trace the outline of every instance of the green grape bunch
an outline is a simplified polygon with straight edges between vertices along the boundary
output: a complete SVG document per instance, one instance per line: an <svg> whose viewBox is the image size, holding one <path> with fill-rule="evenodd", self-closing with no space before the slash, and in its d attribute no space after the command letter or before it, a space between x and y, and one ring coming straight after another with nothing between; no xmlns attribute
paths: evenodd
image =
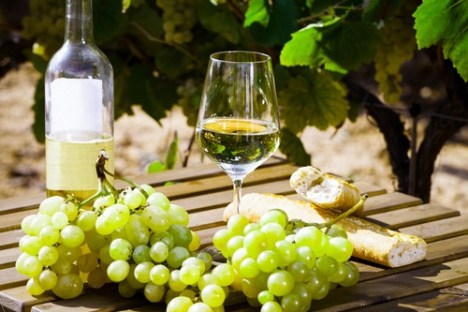
<svg viewBox="0 0 468 312"><path fill-rule="evenodd" d="M190 78L185 81L185 83L177 88L177 92L180 97L176 104L181 107L185 116L187 116L187 124L193 127L196 125L199 106L201 95L201 84L197 84L195 80Z"/></svg>
<svg viewBox="0 0 468 312"><path fill-rule="evenodd" d="M156 0L156 5L162 9L163 26L165 33L164 40L170 43L181 44L191 42L193 38L192 28L196 25L197 19L194 5L194 2L190 0Z"/></svg>
<svg viewBox="0 0 468 312"><path fill-rule="evenodd" d="M22 35L27 39L34 40L33 51L36 54L47 60L51 58L54 53L59 49L63 42L65 27L65 1L59 0L31 0L29 3L29 14L24 17L22 21L23 26Z"/></svg>
<svg viewBox="0 0 468 312"><path fill-rule="evenodd" d="M416 49L415 32L413 28L414 22L412 15L417 6L414 1L403 1L400 6L399 10L385 21L381 30L381 40L378 46L374 60L375 68L375 79L379 86L379 89L385 102L395 104L399 103L401 94L403 89L401 85L402 79L400 68L403 63L412 59Z"/></svg>

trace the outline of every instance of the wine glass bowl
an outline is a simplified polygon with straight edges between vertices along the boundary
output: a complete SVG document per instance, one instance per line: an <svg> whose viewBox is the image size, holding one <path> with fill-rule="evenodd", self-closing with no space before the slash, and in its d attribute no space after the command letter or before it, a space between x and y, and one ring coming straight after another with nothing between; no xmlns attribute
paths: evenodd
<svg viewBox="0 0 468 312"><path fill-rule="evenodd" d="M254 170L272 155L278 149L280 138L280 132L278 108L271 59L267 54L257 52L239 51L216 52L210 56L202 97L200 110L196 128L196 136L197 142L204 153L220 167L232 179L235 193L234 201L239 203L242 183L245 176Z"/></svg>

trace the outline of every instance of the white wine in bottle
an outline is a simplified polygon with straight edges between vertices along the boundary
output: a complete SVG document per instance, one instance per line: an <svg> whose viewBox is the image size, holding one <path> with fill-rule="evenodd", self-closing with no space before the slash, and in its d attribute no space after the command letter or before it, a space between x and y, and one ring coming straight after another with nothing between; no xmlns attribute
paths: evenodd
<svg viewBox="0 0 468 312"><path fill-rule="evenodd" d="M48 196L57 195L73 194L79 199L84 199L92 195L97 191L98 183L95 167L95 163L100 151L104 149L109 158L106 164L106 169L113 172L114 147L113 132L114 113L113 108L114 95L113 90L113 69L108 59L100 49L95 45L93 33L92 0L66 0L66 24L64 44L54 55L48 65L45 76L46 114L46 187Z"/></svg>

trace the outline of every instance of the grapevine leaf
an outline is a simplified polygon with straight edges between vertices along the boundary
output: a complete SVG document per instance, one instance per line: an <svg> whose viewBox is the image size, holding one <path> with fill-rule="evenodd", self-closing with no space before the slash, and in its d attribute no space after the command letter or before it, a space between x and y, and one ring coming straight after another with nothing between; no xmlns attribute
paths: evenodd
<svg viewBox="0 0 468 312"><path fill-rule="evenodd" d="M289 160L299 166L307 166L311 164L311 157L306 151L304 147L302 142L296 135L286 128L281 128L281 142L279 148L282 153L286 155Z"/></svg>
<svg viewBox="0 0 468 312"><path fill-rule="evenodd" d="M320 60L319 55L319 48L317 44L321 37L321 33L314 27L306 27L292 34L292 39L286 43L281 51L280 58L280 63L284 66L317 66Z"/></svg>
<svg viewBox="0 0 468 312"><path fill-rule="evenodd" d="M165 171L167 169L165 165L161 162L159 161L155 161L151 163L150 163L147 168L147 173L156 173Z"/></svg>
<svg viewBox="0 0 468 312"><path fill-rule="evenodd" d="M416 38L418 46L420 49L439 44L443 45L443 53L445 58L450 58L454 66L465 81L468 81L468 61L466 57L466 53L468 46L468 26L466 20L466 16L468 16L468 2L459 0L458 1L446 0L425 0L417 9L413 15L415 19Z"/></svg>
<svg viewBox="0 0 468 312"><path fill-rule="evenodd" d="M378 43L379 35L377 28L373 23L361 21L340 19L337 24L330 27L319 28L323 35L320 45L326 58L332 61L338 65L349 70L354 69L363 63L367 63L372 61L374 57L377 43Z"/></svg>
<svg viewBox="0 0 468 312"><path fill-rule="evenodd" d="M177 134L177 132L175 132L175 136L169 147L165 160L165 165L167 169L174 169L176 165L178 157L178 152L179 140Z"/></svg>
<svg viewBox="0 0 468 312"><path fill-rule="evenodd" d="M244 27L248 27L255 22L260 24L265 27L268 25L269 20L269 16L266 4L264 0L250 0L248 6L247 10L245 13Z"/></svg>
<svg viewBox="0 0 468 312"><path fill-rule="evenodd" d="M130 25L131 24L136 24L151 36L159 38L163 36L164 34L163 26L163 22L161 17L156 10L148 7L142 7L130 10L127 15L128 15ZM139 31L135 33L141 33Z"/></svg>
<svg viewBox="0 0 468 312"><path fill-rule="evenodd" d="M45 92L44 88L45 80L43 75L38 81L36 85L34 97L34 103L33 108L35 116L33 126L32 126L35 138L39 142L44 143L45 139Z"/></svg>
<svg viewBox="0 0 468 312"><path fill-rule="evenodd" d="M298 10L294 0L278 0L273 2L271 9L268 25L265 27L257 23L252 24L249 28L250 31L257 43L268 46L272 46L276 44L283 44L291 38L290 34L297 29L297 20Z"/></svg>
<svg viewBox="0 0 468 312"><path fill-rule="evenodd" d="M170 47L164 47L159 49L156 53L155 58L156 65L161 72L166 75L170 78L173 79L178 77L184 73L187 72L191 63L187 56L181 52L177 50Z"/></svg>
<svg viewBox="0 0 468 312"><path fill-rule="evenodd" d="M102 45L109 42L123 32L127 25L128 20L127 15L121 13L122 9L122 2L116 1L99 0L93 2L93 15L95 18L93 19L94 33L95 40L98 45ZM98 17L106 17L104 18L96 18Z"/></svg>
<svg viewBox="0 0 468 312"><path fill-rule="evenodd" d="M346 95L346 89L338 82L333 80L328 73L323 71L315 72L308 70L289 79L288 87L282 90L278 94L279 103L282 115L285 121L286 127L290 129L293 133L299 133L307 126L314 126L321 130L325 130L330 126L336 126L343 122L348 114L349 104L345 97Z"/></svg>
<svg viewBox="0 0 468 312"><path fill-rule="evenodd" d="M198 7L197 5L197 12L200 22L204 28L212 32L216 33L220 35L230 42L235 44L239 43L241 36L241 29L239 24L231 11L230 11L224 6L216 6L208 2L202 1Z"/></svg>

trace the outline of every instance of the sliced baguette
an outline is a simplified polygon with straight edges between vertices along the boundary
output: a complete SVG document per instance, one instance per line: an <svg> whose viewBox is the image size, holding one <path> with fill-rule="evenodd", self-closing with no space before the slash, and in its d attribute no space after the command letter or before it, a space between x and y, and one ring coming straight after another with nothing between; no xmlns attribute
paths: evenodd
<svg viewBox="0 0 468 312"><path fill-rule="evenodd" d="M356 204L360 198L360 193L358 188L354 185L339 177L321 172L319 169L311 166L306 166L298 169L290 176L290 186L300 195L306 200L322 208L338 209L344 211L348 210ZM362 207L355 212L356 215L362 215Z"/></svg>
<svg viewBox="0 0 468 312"><path fill-rule="evenodd" d="M357 217L350 216L337 223L346 230L349 239L354 246L353 256L368 261L390 267L399 267L419 261L423 260L426 256L427 246L424 240L418 237L390 230L378 225ZM262 215L268 210L278 208L286 212L290 219L301 219L307 222L311 222L322 223L332 219L338 215L337 211L317 207L309 202L292 200L280 195L251 193L243 196L241 200L240 209L240 213L246 215L250 221L254 222L259 220ZM233 204L229 204L224 211L224 220L228 220L230 216L237 214L236 210Z"/></svg>

